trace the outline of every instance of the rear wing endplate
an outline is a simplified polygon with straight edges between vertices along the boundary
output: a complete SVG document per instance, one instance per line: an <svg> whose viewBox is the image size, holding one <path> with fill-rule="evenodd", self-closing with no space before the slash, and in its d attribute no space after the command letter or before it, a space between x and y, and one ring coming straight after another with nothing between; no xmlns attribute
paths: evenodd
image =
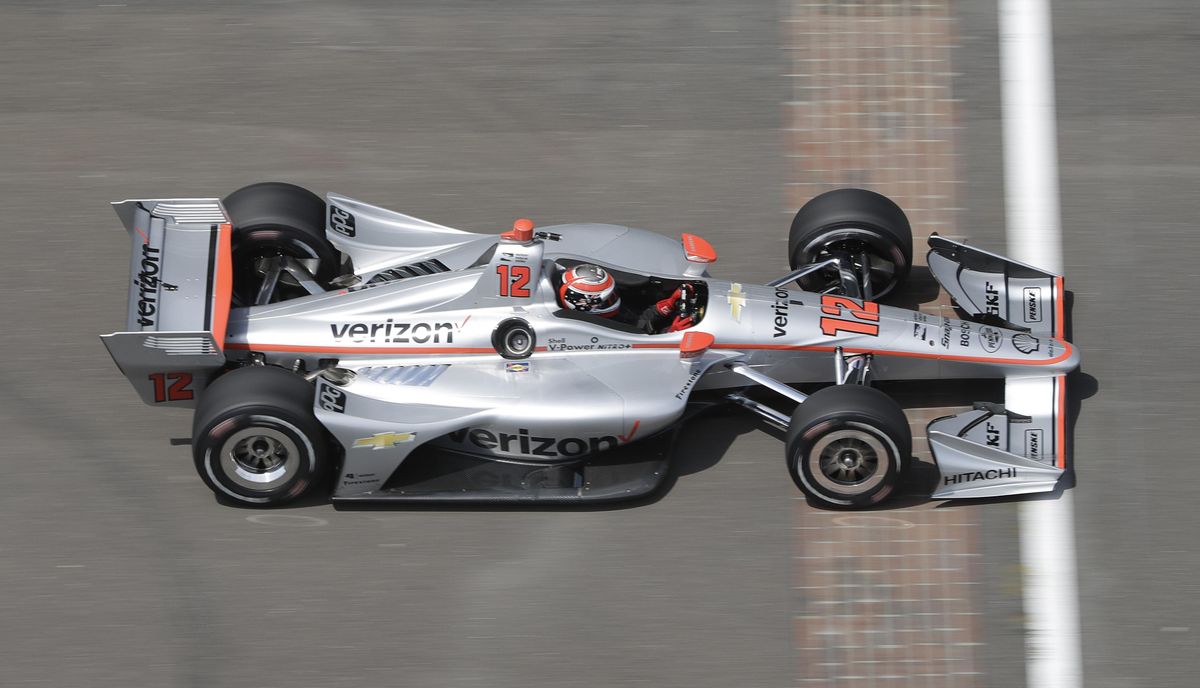
<svg viewBox="0 0 1200 688"><path fill-rule="evenodd" d="M125 200L112 204L130 236L131 255L126 330L101 337L111 356L147 404L193 406L196 394L207 384L207 379L225 363L223 348L227 328L232 288L231 224L218 199Z"/></svg>

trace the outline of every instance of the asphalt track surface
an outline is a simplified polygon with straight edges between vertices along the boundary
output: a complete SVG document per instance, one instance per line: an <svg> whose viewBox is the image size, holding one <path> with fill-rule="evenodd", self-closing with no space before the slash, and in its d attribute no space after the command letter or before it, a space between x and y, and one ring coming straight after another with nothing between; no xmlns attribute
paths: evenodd
<svg viewBox="0 0 1200 688"><path fill-rule="evenodd" d="M166 443L189 433L190 413L141 406L94 336L118 328L123 318L128 245L106 202L129 197L220 195L248 183L277 178L344 193L466 230L499 231L520 215L545 223L597 220L706 236L722 254L717 274L762 282L778 274L787 219L780 126L787 58L780 51L780 3L349 3L336 8L317 3L140 5L7 3L0 7L0 192L10 268L0 275L6 356L0 398L4 477L0 504L0 684L57 686L512 685L790 686L799 674L793 651L796 499L776 440L733 415L690 429L680 448L679 479L660 500L632 508L590 511L334 510L326 504L263 513L218 506L194 474L188 449ZM1076 1L1054 5L1066 269L1075 298L1074 338L1085 355L1075 454L1084 669L1087 686L1184 686L1195 682L1200 624L1193 428L1199 405L1191 345L1200 331L1188 307L1200 245L1194 227L1200 141L1193 76L1200 11L1190 2L1125 4ZM958 6L965 234L988 248L1004 248L994 5L986 2ZM1023 678L1014 503L979 505L983 685L1019 685Z"/></svg>

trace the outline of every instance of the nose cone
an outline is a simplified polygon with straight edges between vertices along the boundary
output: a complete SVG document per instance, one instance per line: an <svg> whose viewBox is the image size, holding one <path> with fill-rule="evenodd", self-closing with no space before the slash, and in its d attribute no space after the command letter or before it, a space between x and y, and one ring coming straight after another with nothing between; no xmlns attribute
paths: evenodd
<svg viewBox="0 0 1200 688"><path fill-rule="evenodd" d="M1012 347L1006 344L996 355L1006 359L1006 363L1015 365L1010 369L1009 374L1059 375L1069 373L1080 366L1081 356L1078 348L1069 342L1056 338L1037 338L1023 332L1016 332L1009 338Z"/></svg>
<svg viewBox="0 0 1200 688"><path fill-rule="evenodd" d="M1063 340L1055 340L1056 344L1067 348L1067 355L1061 360L1054 363L1053 366L1056 371L1064 373L1070 372L1078 368L1081 363L1081 355L1079 349L1072 344Z"/></svg>

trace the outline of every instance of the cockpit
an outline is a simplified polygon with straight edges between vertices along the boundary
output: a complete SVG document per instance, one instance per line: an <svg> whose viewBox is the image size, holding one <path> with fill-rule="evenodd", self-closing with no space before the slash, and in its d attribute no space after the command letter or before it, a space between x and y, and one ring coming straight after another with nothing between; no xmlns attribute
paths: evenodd
<svg viewBox="0 0 1200 688"><path fill-rule="evenodd" d="M639 274L588 261L563 258L556 258L549 278L560 307L554 314L558 317L580 320L624 332L644 334L662 334L690 329L698 324L704 317L708 296L707 283L703 280L691 280ZM587 272L589 277L595 277L595 272L584 269L591 266L600 267L600 272L611 276L619 302L619 307L598 309L606 312L599 313L577 308L564 301L564 280L570 281L577 271Z"/></svg>

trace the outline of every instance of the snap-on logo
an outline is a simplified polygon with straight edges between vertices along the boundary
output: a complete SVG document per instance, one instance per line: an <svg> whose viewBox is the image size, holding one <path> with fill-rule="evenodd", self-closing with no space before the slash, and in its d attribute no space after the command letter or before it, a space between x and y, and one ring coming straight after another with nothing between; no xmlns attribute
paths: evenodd
<svg viewBox="0 0 1200 688"><path fill-rule="evenodd" d="M348 212L336 206L330 205L329 218L330 228L336 232L347 237L354 237L356 233L354 216Z"/></svg>
<svg viewBox="0 0 1200 688"><path fill-rule="evenodd" d="M1041 287L1025 287L1023 290L1023 300L1025 307L1025 322L1029 323L1042 321L1041 297Z"/></svg>

